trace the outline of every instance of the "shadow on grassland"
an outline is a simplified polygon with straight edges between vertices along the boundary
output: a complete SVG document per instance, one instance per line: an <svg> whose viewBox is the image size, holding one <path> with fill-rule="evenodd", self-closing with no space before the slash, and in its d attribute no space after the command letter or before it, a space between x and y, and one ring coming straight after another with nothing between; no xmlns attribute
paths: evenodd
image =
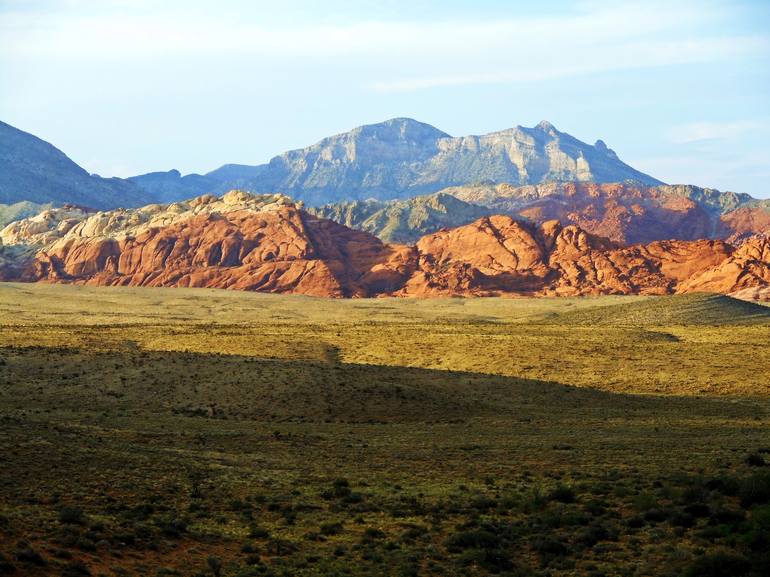
<svg viewBox="0 0 770 577"><path fill-rule="evenodd" d="M408 367L344 364L331 354L326 361L266 359L233 355L148 351L129 346L121 350L94 352L77 348L49 347L6 347L0 349L0 404L4 410L114 414L118 415L173 414L209 418L322 422L376 422L455 421L478 417L557 420L586 417L604 419L672 415L753 417L761 415L764 409L748 401L737 403L728 400L626 395L530 379Z"/></svg>

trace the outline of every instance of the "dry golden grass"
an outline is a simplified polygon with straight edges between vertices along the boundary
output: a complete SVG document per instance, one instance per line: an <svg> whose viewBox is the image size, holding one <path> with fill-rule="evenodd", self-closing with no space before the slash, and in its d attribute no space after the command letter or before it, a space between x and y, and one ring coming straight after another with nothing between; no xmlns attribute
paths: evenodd
<svg viewBox="0 0 770 577"><path fill-rule="evenodd" d="M221 559L223 576L440 575L692 575L712 553L727 551L734 566L763 567L763 557L750 544L763 539L764 497L745 498L770 483L757 464L770 448L770 403L767 378L770 325L731 301L715 306L713 300L609 297L594 299L360 300L342 301L204 290L91 288L73 286L0 284L0 565L26 575L129 575L214 575L207 558Z"/></svg>

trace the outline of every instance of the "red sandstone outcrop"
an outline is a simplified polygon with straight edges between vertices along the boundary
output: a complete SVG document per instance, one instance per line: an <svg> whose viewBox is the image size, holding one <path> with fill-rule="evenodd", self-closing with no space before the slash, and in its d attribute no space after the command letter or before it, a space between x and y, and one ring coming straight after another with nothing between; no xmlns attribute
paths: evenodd
<svg viewBox="0 0 770 577"><path fill-rule="evenodd" d="M118 239L108 237L78 238L67 237L40 251L22 276L22 280L48 280L81 282L100 285L209 287L337 297L368 296L396 289L412 272L412 248L385 245L370 235L310 216L293 207L284 207L264 214L245 211L199 215L185 221L158 228L149 228L137 236Z"/></svg>
<svg viewBox="0 0 770 577"><path fill-rule="evenodd" d="M106 285L208 287L336 297L359 297L385 295L428 296L655 294L702 291L765 295L770 284L770 240L757 235L735 245L721 240L663 241L625 246L589 232L576 225L563 226L556 219L537 224L503 216L487 216L467 225L426 235L413 247L385 244L371 235L308 214L285 197L273 195L255 196L233 191L221 199L202 197L186 203L77 215L72 211L8 225L0 234L6 245L0 248L0 273L5 280L67 282Z"/></svg>
<svg viewBox="0 0 770 577"><path fill-rule="evenodd" d="M770 232L770 210L769 206L735 207L747 202L748 196L689 186L674 185L648 186L630 183L552 182L519 187L506 184L461 186L449 188L444 191L466 202L479 204L504 213L523 217L540 224L549 220L559 220L563 225L573 224L593 234L605 237L622 244L647 243L662 239L694 240L704 238L731 239L752 234Z"/></svg>

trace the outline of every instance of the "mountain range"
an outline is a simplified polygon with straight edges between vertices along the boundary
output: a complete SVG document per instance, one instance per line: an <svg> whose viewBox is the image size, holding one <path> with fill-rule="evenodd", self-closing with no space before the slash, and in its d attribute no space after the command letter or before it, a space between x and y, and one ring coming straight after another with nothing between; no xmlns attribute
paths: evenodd
<svg viewBox="0 0 770 577"><path fill-rule="evenodd" d="M600 140L592 146L558 130L545 121L532 128L518 127L479 136L453 137L430 125L406 118L396 118L325 138L312 146L279 154L265 164L252 166L229 164L208 173L183 175L177 170L150 173L123 179L90 175L58 149L34 136L5 124L0 124L0 202L7 204L23 201L42 203L75 204L101 209L138 206L153 202L171 202L209 193L221 194L235 188L258 193L280 192L311 205L370 199L400 199L437 191L450 186L484 183L534 184L553 181L618 182L629 180L651 185L661 182L625 164Z"/></svg>
<svg viewBox="0 0 770 577"><path fill-rule="evenodd" d="M96 212L78 207L54 208L7 225L0 233L0 279L136 286L207 287L340 297L405 296L484 296L501 295L540 296L709 292L770 297L770 239L755 235L732 244L721 240L662 241L626 246L555 220L534 224L503 215L483 216L470 224L425 235L413 245L387 244L369 234L311 214L283 195L255 195L233 190L220 198L208 194L182 203Z"/></svg>
<svg viewBox="0 0 770 577"><path fill-rule="evenodd" d="M425 123L399 118L329 137L312 146L279 155L263 166L226 165L205 175L182 175L177 171L145 174L127 179L106 179L87 173L54 146L5 124L0 124L0 200L0 225L8 224L0 232L0 279L159 286L200 286L335 296L566 295L693 292L701 290L770 298L770 262L767 239L770 234L770 200L687 185L667 185L624 164L602 141L588 145L543 122L532 128L519 127L485 135L455 138Z"/></svg>
<svg viewBox="0 0 770 577"><path fill-rule="evenodd" d="M220 195L234 188L266 194L278 192L305 203L309 212L373 234L387 242L413 243L426 234L466 224L483 215L505 214L537 223L555 219L623 244L668 239L725 238L762 232L770 229L770 203L745 195L685 185L669 186L624 164L601 140L590 146L544 122L532 128L517 127L485 135L455 138L427 124L404 118L396 118L329 137L307 148L286 152L259 166L227 165L204 175L182 175L179 171L155 172L124 179L105 179L88 173L47 142L4 124L0 124L0 203L0 222L0 226L45 207L71 205L103 209L173 202L211 193Z"/></svg>
<svg viewBox="0 0 770 577"><path fill-rule="evenodd" d="M454 137L430 125L407 118L396 118L380 123L358 127L348 132L325 138L312 146L279 154L266 164L256 166L226 165L205 175L182 176L177 172L150 174L130 179L155 196L178 201L178 196L236 188L262 193L279 191L311 205L353 200L403 198L436 191L449 186L483 182L529 184L551 181L610 182L633 180L646 184L661 184L661 182L625 164L600 140L592 146L558 130L545 120L532 128L518 127L479 136Z"/></svg>
<svg viewBox="0 0 770 577"><path fill-rule="evenodd" d="M128 180L117 178L103 178L90 174L71 160L61 151L52 145L32 135L0 121L0 204L9 205L25 202L41 204L51 203L57 205L72 203L102 209L114 208L118 206L136 206L152 202L152 195Z"/></svg>
<svg viewBox="0 0 770 577"><path fill-rule="evenodd" d="M539 224L556 219L564 224L575 224L590 233L605 237L622 244L644 243L668 239L692 240L700 238L720 238L733 240L754 234L770 232L770 200L758 200L748 195L725 192L688 185L670 185L648 186L636 183L608 183L550 182L520 187L507 184L483 184L449 187L437 193L400 200L380 201L374 200L341 202L307 209L312 213L373 234L387 242L413 243L426 234L467 224L484 215L502 214Z"/></svg>

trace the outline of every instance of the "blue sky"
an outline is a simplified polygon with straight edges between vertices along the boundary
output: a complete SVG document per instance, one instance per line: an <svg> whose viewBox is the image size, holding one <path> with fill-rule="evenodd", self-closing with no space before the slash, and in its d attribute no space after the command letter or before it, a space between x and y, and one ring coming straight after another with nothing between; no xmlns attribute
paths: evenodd
<svg viewBox="0 0 770 577"><path fill-rule="evenodd" d="M770 198L770 1L523 2L414 0L406 2L284 0L280 2L148 0L0 0L0 119L53 143L86 169L110 177L177 168L184 172L205 172L227 162L258 164L285 150L301 147L358 125L403 115L419 119L454 135L476 134L548 120L561 130L591 143L600 137L628 163L669 183L691 183Z"/></svg>

